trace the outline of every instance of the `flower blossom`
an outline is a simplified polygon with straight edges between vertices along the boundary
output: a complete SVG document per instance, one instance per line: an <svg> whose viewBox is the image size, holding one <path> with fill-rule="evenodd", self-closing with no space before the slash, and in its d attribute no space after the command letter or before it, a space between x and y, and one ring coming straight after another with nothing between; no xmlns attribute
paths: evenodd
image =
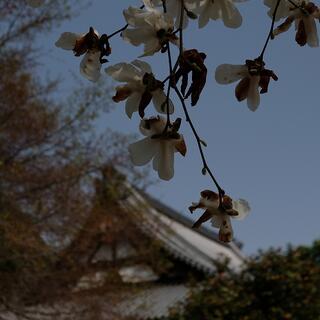
<svg viewBox="0 0 320 320"><path fill-rule="evenodd" d="M179 29L181 22L181 0L166 0L166 7L168 14L169 14L174 18L175 22L175 27ZM182 28L186 28L188 24L188 18L191 17L194 19L197 18L197 17L194 11L196 7L196 3L200 0L184 0L183 19ZM163 6L163 4L162 0L153 0L153 3L157 6Z"/></svg>
<svg viewBox="0 0 320 320"><path fill-rule="evenodd" d="M65 50L73 50L75 56L80 56L84 54L84 58L82 60L80 64L80 73L89 80L94 82L98 80L101 74L100 73L102 63L108 62L102 57L110 55L111 49L109 45L107 36L103 34L100 38L98 33L91 27L89 33L80 35L75 33L67 32L62 33L59 39L55 44L56 46Z"/></svg>
<svg viewBox="0 0 320 320"><path fill-rule="evenodd" d="M181 119L178 119L165 130L166 126L166 121L164 117L157 116L157 117L141 120L140 127L141 133L146 136L144 139L134 143L129 146L129 151L131 159L134 165L139 166L147 165L152 159L153 163L153 169L158 172L159 179L170 180L174 174L174 153L178 152L183 156L185 156L187 150L183 136L178 133L181 121Z"/></svg>
<svg viewBox="0 0 320 320"><path fill-rule="evenodd" d="M106 73L111 76L115 80L126 84L116 87L116 93L112 101L118 102L126 100L126 105L125 110L129 118L131 118L133 113L139 111L140 116L143 118L145 109L152 100L156 110L160 113L167 113L167 109L169 104L169 113L173 113L174 108L171 100L167 98L163 90L164 84L160 81L155 79L152 73L152 69L148 63L138 60L134 60L131 64L125 63L121 63L111 66L106 69Z"/></svg>
<svg viewBox="0 0 320 320"><path fill-rule="evenodd" d="M295 7L291 8L285 21L281 24L273 31L273 35L276 36L288 30L291 26L294 21L295 23L296 33L295 40L301 47L307 44L311 47L319 47L319 42L316 24L316 19L320 19L320 9L312 2L307 1L309 0L305 0L300 2L299 7Z"/></svg>
<svg viewBox="0 0 320 320"><path fill-rule="evenodd" d="M40 7L42 4L43 6L44 0L26 0L27 4L32 7L35 8Z"/></svg>
<svg viewBox="0 0 320 320"><path fill-rule="evenodd" d="M205 211L199 219L195 223L192 228L199 228L201 224L211 219L211 223L214 228L219 228L219 240L224 242L228 242L232 241L233 237L233 231L230 218L241 220L247 216L250 210L250 206L246 200L240 199L237 201L233 201L229 196L225 195L222 198L222 202L220 206L219 194L209 190L205 190L201 192L201 197L198 203L194 203L188 208L192 214L196 209L204 209Z"/></svg>
<svg viewBox="0 0 320 320"><path fill-rule="evenodd" d="M216 20L221 19L226 27L233 28L237 28L241 26L242 22L242 16L237 8L234 3L237 2L243 2L247 0L198 0L197 0L196 11L199 15L199 19L198 23L200 29L206 26L210 19Z"/></svg>
<svg viewBox="0 0 320 320"><path fill-rule="evenodd" d="M216 81L220 84L229 84L240 80L235 89L235 95L238 101L242 101L247 99L247 103L248 107L251 111L255 111L260 103L260 94L267 93L269 84L271 78L277 82L278 78L273 71L264 68L265 63L258 58L254 60L246 60L246 65L241 65L223 64L217 67L215 74ZM261 88L259 93L259 87Z"/></svg>
<svg viewBox="0 0 320 320"><path fill-rule="evenodd" d="M288 16L292 5L286 0L281 0L278 6L277 11L275 18L275 21L278 21L280 19ZM272 18L273 18L274 12L276 8L278 1L279 0L264 0L264 4L270 8L270 9L268 12L269 17Z"/></svg>
<svg viewBox="0 0 320 320"><path fill-rule="evenodd" d="M141 9L130 7L126 10L124 10L124 15L127 22L133 28L124 30L122 34L123 39L135 46L138 46L144 43L144 54L140 56L149 56L161 50L163 53L166 49L167 42L171 42L177 45L178 38L172 33L174 29L174 21L171 15L163 13L156 9L154 5L152 5L150 1L144 0L145 5L145 9Z"/></svg>

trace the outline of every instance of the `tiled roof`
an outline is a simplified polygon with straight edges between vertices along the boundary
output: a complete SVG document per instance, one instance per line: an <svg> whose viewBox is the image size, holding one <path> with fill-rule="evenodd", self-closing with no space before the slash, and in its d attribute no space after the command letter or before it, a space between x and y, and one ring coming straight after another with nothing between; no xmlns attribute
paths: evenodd
<svg viewBox="0 0 320 320"><path fill-rule="evenodd" d="M147 289L142 292L138 293L133 297L126 299L126 301L120 305L118 309L119 313L125 316L133 316L137 319L148 319L159 318L168 316L169 311L176 303L184 301L188 293L188 289L183 285L171 285L169 286L157 286Z"/></svg>
<svg viewBox="0 0 320 320"><path fill-rule="evenodd" d="M168 250L171 254L200 270L212 274L215 270L215 265L214 261L228 259L230 260L230 267L236 270L241 267L245 258L237 246L233 244L227 245L218 241L216 234L204 229L196 230L191 228L193 222L155 199L136 189L131 189L132 193L123 203L124 208L135 214L136 218L140 220L141 229L151 237L155 237L163 243L164 248Z"/></svg>

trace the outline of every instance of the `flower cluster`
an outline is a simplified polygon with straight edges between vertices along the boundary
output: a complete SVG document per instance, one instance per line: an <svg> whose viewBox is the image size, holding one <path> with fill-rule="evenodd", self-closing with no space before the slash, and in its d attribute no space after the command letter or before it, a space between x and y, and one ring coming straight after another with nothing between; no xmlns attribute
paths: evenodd
<svg viewBox="0 0 320 320"><path fill-rule="evenodd" d="M242 22L242 17L234 2L243 2L248 0L214 0L216 1L208 0L184 0L184 6L183 11L181 11L181 1L179 0L166 0L167 11L176 19L176 26L178 29L181 20L183 22L182 27L185 28L188 22L188 17L194 19L198 19L199 28L202 28L206 26L210 20L217 20L221 19L226 27L233 28L237 28L241 26ZM158 5L162 5L163 1L161 0L154 0L153 3ZM183 19L181 19L181 12L184 14Z"/></svg>
<svg viewBox="0 0 320 320"><path fill-rule="evenodd" d="M173 35L174 27L174 20L169 14L163 13L156 9L152 4L147 1L144 1L145 5L145 9L141 9L130 7L126 10L124 10L124 15L128 25L133 28L124 30L122 34L123 39L135 46L138 46L144 43L144 52L140 57L152 55L160 50L164 52L169 41L170 42L176 44L178 39L174 33Z"/></svg>
<svg viewBox="0 0 320 320"><path fill-rule="evenodd" d="M292 1L288 0L281 0L279 4L277 0L264 0L264 4L271 8L268 12L269 16L273 18L273 13L278 4L278 7L275 18L275 22L281 19L285 19L285 21L273 30L273 37L285 32L290 28L293 23L295 24L296 34L295 40L300 46L304 46L307 44L311 47L318 47L319 43L318 34L315 20L319 20L320 16L320 11L318 6L314 3L308 0L296 0Z"/></svg>
<svg viewBox="0 0 320 320"><path fill-rule="evenodd" d="M99 36L98 32L91 27L88 33L80 35L75 33L67 32L63 33L55 44L56 46L65 50L72 50L76 56L85 55L80 64L80 71L82 75L91 81L97 81L100 77L100 71L102 63L108 62L103 57L111 54L111 48L109 44L108 39L106 35Z"/></svg>
<svg viewBox="0 0 320 320"><path fill-rule="evenodd" d="M214 0L216 1L208 0L198 0L196 7L196 12L199 13L199 27L202 28L206 26L210 19L215 20L221 19L226 27L233 28L237 28L241 26L242 22L242 17L237 7L233 4L240 1L236 0Z"/></svg>
<svg viewBox="0 0 320 320"><path fill-rule="evenodd" d="M311 47L319 47L319 42L316 24L316 20L320 20L320 9L312 2L307 1L309 0L305 0L298 3L300 4L295 7L290 3L283 2L287 5L287 11L285 15L286 18L284 22L277 27L273 32L273 35L276 36L286 31L290 28L293 23L295 23L296 29L296 34L295 39L297 43L301 46L305 46L307 44Z"/></svg>
<svg viewBox="0 0 320 320"><path fill-rule="evenodd" d="M174 110L173 104L171 100L167 98L163 90L164 84L160 81L155 79L149 64L140 60L134 60L131 64L125 63L121 63L111 66L106 69L106 73L111 76L114 80L125 83L124 85L116 87L116 94L113 98L114 103L126 100L126 113L130 119L135 111L139 111L139 115L143 118L145 109L152 100L156 110L160 113L168 113L172 114Z"/></svg>
<svg viewBox="0 0 320 320"><path fill-rule="evenodd" d="M65 50L71 50L77 56L84 56L80 64L80 72L83 76L92 81L97 81L101 75L101 65L108 61L104 58L112 53L109 41L115 34L120 34L123 40L135 46L144 45L143 52L140 57L151 56L159 52L169 55L169 76L163 81L157 79L149 64L141 60L135 60L130 63L121 62L110 66L105 69L106 73L115 81L120 82L112 99L117 103L125 101L125 111L130 120L136 111L141 118L139 130L145 137L129 146L129 154L134 165L142 166L152 161L152 167L157 172L160 179L169 180L174 177L174 154L179 153L185 157L187 150L186 144L183 136L180 132L181 118L172 121L170 117L174 111L174 106L170 96L171 89L175 91L182 104L186 116L198 141L199 148L203 156L202 146L204 142L200 139L193 126L184 101L190 97L192 106L197 104L207 81L207 68L205 64L206 54L195 49L184 49L182 42L183 30L187 27L189 18L198 20L198 24L201 28L208 24L209 20L222 20L225 26L232 28L238 28L242 22L242 18L234 3L237 0L165 0L143 0L143 6L139 8L130 7L122 12L127 24L122 28L108 36L104 33L101 37L98 32L91 27L88 33L82 34L67 32L63 33L57 41L56 46ZM145 119L145 112L151 101L157 113L166 115L166 118L158 115ZM175 64L173 64L170 47L171 43L180 51ZM259 77L264 78L264 71L260 70ZM180 91L176 86L181 81Z"/></svg>
<svg viewBox="0 0 320 320"><path fill-rule="evenodd" d="M169 75L162 81L155 75L149 64L142 60L135 60L130 63L121 62L108 67L105 71L115 81L120 82L113 97L115 103L125 102L125 112L131 120L136 111L140 117L140 131L145 137L129 146L130 157L134 165L141 166L152 161L153 168L162 180L170 180L174 174L174 154L178 152L185 157L187 149L183 136L180 132L181 118L172 121L171 117L175 110L170 94L175 93L196 140L202 161L203 168L202 173L210 176L219 193L207 190L202 192L200 201L190 207L191 212L198 208L206 209L204 213L193 227L198 227L204 222L211 219L212 225L220 229L219 236L221 241L228 242L232 240L233 234L230 218L241 218L248 214L250 208L245 200L234 201L224 193L208 166L203 149L206 145L197 132L188 111L186 101L190 97L192 106L198 104L206 84L208 70L205 64L206 54L195 49L185 48L184 30L191 20L197 20L198 28L203 28L212 20L221 20L227 28L239 28L242 23L242 17L236 5L237 2L244 2L247 0L142 0L143 6L136 8L131 6L122 12L127 25L112 33L100 35L91 27L87 34L79 34L66 32L61 35L55 46L68 50L72 50L76 56L84 55L80 65L80 73L91 81L97 81L100 76L101 67L111 53L110 40L116 35L121 35L123 40L134 46L143 45L142 57L163 53L168 60ZM264 4L269 8L268 14L272 20L269 34L258 58L252 60L248 59L243 65L221 64L216 68L215 77L218 84L227 84L238 82L235 88L235 95L238 101L246 100L249 110L256 111L260 103L260 95L268 92L270 80L278 81L278 77L273 71L265 67L264 56L270 40L289 29L294 22L296 29L296 41L300 46L308 45L314 47L319 44L315 20L320 19L320 9L310 0L264 0ZM145 119L145 112L152 101L156 112L167 117L156 115ZM45 1L37 0L26 0L28 4L34 7L40 6ZM281 19L285 20L275 29L274 24ZM172 52L178 52L175 64Z"/></svg>
<svg viewBox="0 0 320 320"><path fill-rule="evenodd" d="M205 221L211 220L212 227L219 228L219 240L224 242L228 242L232 241L233 237L233 231L230 218L236 219L240 220L245 218L248 214L250 210L250 207L247 201L243 199L239 199L238 201L233 201L228 195L224 195L221 202L219 194L209 190L205 190L201 192L201 197L198 203L194 203L188 208L192 214L196 209L204 209L205 211L199 219L195 223L192 228L199 228Z"/></svg>
<svg viewBox="0 0 320 320"><path fill-rule="evenodd" d="M259 105L260 101L260 94L267 93L269 84L271 78L277 82L278 78L273 71L264 68L265 63L258 58L254 60L246 60L245 65L237 65L225 64L218 66L215 73L215 77L216 81L220 84L229 84L240 80L235 89L235 95L238 101L241 101L247 99L247 103L248 107L251 111L255 111ZM261 88L260 93L259 92L259 87Z"/></svg>
<svg viewBox="0 0 320 320"><path fill-rule="evenodd" d="M129 150L132 161L134 165L141 166L147 164L152 160L154 170L158 172L159 179L170 180L174 174L174 153L179 152L182 156L186 155L187 150L183 136L178 133L182 119L178 118L166 131L166 121L163 117L157 116L157 117L141 120L140 127L141 133L147 137L129 146Z"/></svg>
<svg viewBox="0 0 320 320"><path fill-rule="evenodd" d="M278 6L275 17L275 21L277 21L289 15L290 11L290 10L292 6L289 1L285 0L281 0L278 4L277 0L264 0L264 4L270 8L268 12L269 17L272 18L273 18L274 13L277 6L278 5Z"/></svg>

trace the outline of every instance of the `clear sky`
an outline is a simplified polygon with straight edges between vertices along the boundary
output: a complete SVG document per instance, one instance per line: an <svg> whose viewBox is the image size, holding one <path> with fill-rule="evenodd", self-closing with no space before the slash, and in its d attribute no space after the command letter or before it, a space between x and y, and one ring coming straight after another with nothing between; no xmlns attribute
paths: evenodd
<svg viewBox="0 0 320 320"><path fill-rule="evenodd" d="M185 48L195 48L207 54L208 79L206 87L197 106L189 109L196 126L201 136L208 144L206 151L209 164L223 188L234 198L246 198L250 203L252 211L246 220L233 223L236 237L244 243L244 252L251 254L262 248L284 246L289 243L296 244L309 244L319 236L320 214L317 202L320 196L319 176L320 151L319 138L320 131L319 122L320 115L319 96L320 88L319 77L320 69L318 48L300 47L294 42L294 28L270 43L265 56L266 67L273 70L279 76L279 82L270 82L269 93L263 96L258 110L254 113L248 109L245 102L239 104L234 97L234 85L222 86L214 81L214 70L219 64L226 63L242 64L245 60L258 57L268 32L271 21L262 0L252 0L238 5L243 17L243 25L235 30L224 27L221 21L211 22L203 29L199 29L194 21L185 35ZM110 33L124 25L122 10L130 5L139 6L140 2L136 0L93 0L91 6L81 12L77 18L67 21L39 42L50 53L43 58L44 66L50 76L62 76L61 91L62 97L73 85L72 74L78 72L80 60L70 54L53 46L62 31L85 32L93 25L100 33ZM215 190L209 178L201 175L201 163L195 142L188 125L184 122L181 129L187 142L188 153L185 159L176 154L175 177L169 182L162 181L148 190L151 194L184 214L191 216L187 209L192 201L198 201L200 191L204 189ZM124 104L118 104L110 116L97 124L132 133L137 132L139 118L136 113L130 121L124 113ZM109 58L111 64L122 62L130 62L142 53L142 47L135 48L118 38L111 43L113 53ZM151 64L157 78L162 79L166 76L167 68L166 55L159 55L144 59ZM176 103L177 116L182 116L180 105ZM200 212L195 212L193 219L199 218Z"/></svg>

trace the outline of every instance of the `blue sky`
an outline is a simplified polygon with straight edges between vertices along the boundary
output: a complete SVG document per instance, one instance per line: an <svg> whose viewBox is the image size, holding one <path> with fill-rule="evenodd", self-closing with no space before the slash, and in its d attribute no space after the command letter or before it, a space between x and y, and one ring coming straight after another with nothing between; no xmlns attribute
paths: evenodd
<svg viewBox="0 0 320 320"><path fill-rule="evenodd" d="M262 0L252 0L238 5L243 17L243 25L238 29L226 29L220 21L210 22L205 29L198 29L194 21L185 33L185 48L195 48L207 54L208 79L206 87L197 106L188 108L201 137L209 144L206 150L208 162L223 188L234 198L246 198L250 203L252 211L246 220L234 223L234 230L237 238L244 243L244 251L249 254L256 252L260 248L284 246L288 243L297 244L309 244L319 236L320 214L317 202L320 196L319 175L320 152L319 137L320 132L319 121L320 116L319 95L320 87L318 75L320 71L319 56L319 48L300 47L295 43L293 29L271 42L265 55L266 68L272 69L280 77L278 82L271 82L268 93L262 97L259 109L254 113L248 109L245 102L239 104L234 97L234 85L222 86L214 82L214 70L219 64L226 63L242 64L245 60L257 57L263 45L271 23ZM94 0L88 8L82 11L78 17L64 23L39 42L49 54L43 60L43 67L50 76L60 76L62 80L60 93L62 97L74 85L73 74L78 72L80 60L72 56L72 54L54 47L54 43L63 31L86 32L90 26L94 26L100 33L110 33L124 25L122 10L130 5L139 6L139 1L133 0L110 1ZM191 202L199 200L199 192L204 189L215 189L210 179L201 175L201 161L195 142L188 125L184 122L181 129L188 145L188 154L184 159L176 155L175 176L170 182L161 182L149 189L150 193L184 214L191 216L187 209ZM105 125L115 129L121 128L122 132L135 133L139 122L138 114L130 121L124 113L124 105L118 104L107 118L97 124L99 130ZM111 42L113 52L109 64L132 61L142 53L142 47L135 48L118 38ZM157 78L162 79L166 76L167 64L166 55L159 54L144 60L152 65ZM176 103L177 116L183 117L178 101L173 99ZM201 214L195 211L194 220Z"/></svg>

